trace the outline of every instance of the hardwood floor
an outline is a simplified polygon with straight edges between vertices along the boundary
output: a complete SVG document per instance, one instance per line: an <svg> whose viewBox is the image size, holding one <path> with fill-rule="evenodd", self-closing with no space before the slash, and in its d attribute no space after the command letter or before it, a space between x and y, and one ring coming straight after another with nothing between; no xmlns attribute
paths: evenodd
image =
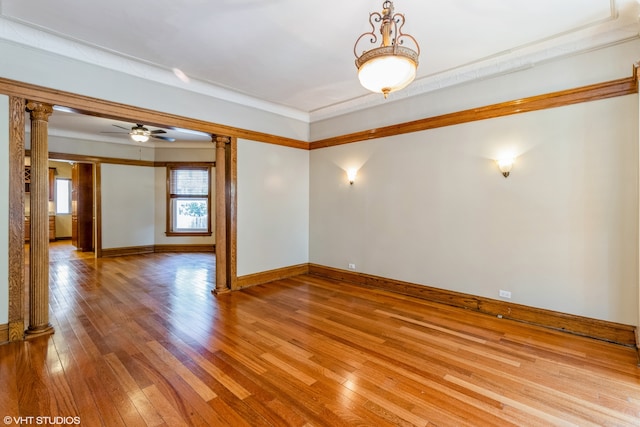
<svg viewBox="0 0 640 427"><path fill-rule="evenodd" d="M57 330L53 336L0 346L0 414L7 425L27 425L42 421L57 425L110 426L339 426L343 425L526 426L640 426L640 374L634 349L547 330L402 296L307 276L301 276L218 296L213 296L214 254L162 254L99 259L51 257L51 321Z"/></svg>

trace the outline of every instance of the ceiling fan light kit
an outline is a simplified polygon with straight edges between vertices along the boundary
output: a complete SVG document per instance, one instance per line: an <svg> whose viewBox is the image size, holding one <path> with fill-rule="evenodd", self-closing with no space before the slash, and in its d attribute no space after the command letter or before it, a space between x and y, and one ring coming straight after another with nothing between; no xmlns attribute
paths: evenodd
<svg viewBox="0 0 640 427"><path fill-rule="evenodd" d="M358 70L358 75L361 85L372 92L382 93L386 99L389 93L405 88L415 79L420 49L418 44L414 37L401 31L405 23L404 14L394 13L393 1L388 0L383 2L382 13L374 12L370 13L369 21L371 25L372 31L361 34L354 45L354 53L356 57L355 63ZM381 45L367 50L363 50L361 55L358 54L359 47L367 38L371 45L375 46L378 41L378 37L375 33L375 23L380 23ZM402 46L406 39L413 47Z"/></svg>
<svg viewBox="0 0 640 427"><path fill-rule="evenodd" d="M166 133L166 131L161 129L150 130L141 124L137 124L129 129L119 125L113 123L113 126L126 130L131 139L136 142L147 142L151 138L163 140L163 141L174 142L176 138L160 135ZM112 133L125 134L124 132L101 132L104 133Z"/></svg>
<svg viewBox="0 0 640 427"><path fill-rule="evenodd" d="M138 124L137 126L132 128L130 134L130 136L133 141L140 142L146 142L148 141L151 134L149 130L146 128Z"/></svg>

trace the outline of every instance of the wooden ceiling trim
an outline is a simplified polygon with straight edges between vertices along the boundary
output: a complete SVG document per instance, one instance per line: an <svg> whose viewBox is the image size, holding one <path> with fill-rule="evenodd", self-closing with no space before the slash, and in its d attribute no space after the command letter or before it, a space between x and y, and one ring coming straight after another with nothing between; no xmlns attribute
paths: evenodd
<svg viewBox="0 0 640 427"><path fill-rule="evenodd" d="M634 67L633 76L616 80L551 93L519 99L427 118L384 127L371 129L335 137L310 142L310 150L409 133L493 118L586 102L638 93L637 67Z"/></svg>
<svg viewBox="0 0 640 427"><path fill-rule="evenodd" d="M222 135L294 148L311 150L415 132L534 111L638 93L637 63L633 69L633 76L625 78L499 103L388 126L376 128L310 142L203 121L80 95L7 79L0 77L0 93L71 108L79 113L118 120L135 121L159 127L173 126L218 135Z"/></svg>
<svg viewBox="0 0 640 427"><path fill-rule="evenodd" d="M296 148L307 149L310 143L295 139L213 123L205 121L166 113L67 92L4 78L0 78L0 92L9 96L17 96L22 98L66 107L78 113L117 120L137 122L159 127L175 127L193 130L216 135L222 135Z"/></svg>

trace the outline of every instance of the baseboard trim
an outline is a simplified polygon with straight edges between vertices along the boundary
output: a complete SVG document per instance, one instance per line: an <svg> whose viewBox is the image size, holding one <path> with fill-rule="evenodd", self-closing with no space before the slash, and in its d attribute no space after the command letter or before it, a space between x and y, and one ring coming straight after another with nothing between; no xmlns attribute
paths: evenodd
<svg viewBox="0 0 640 427"><path fill-rule="evenodd" d="M634 326L563 313L461 293L370 275L313 264L309 264L309 274L377 289L381 289L483 313L561 331L622 345L637 347L635 338L636 332Z"/></svg>
<svg viewBox="0 0 640 427"><path fill-rule="evenodd" d="M237 277L235 290L266 283L278 280L305 274L309 274L309 264L305 263L303 264L295 265L276 269L252 274Z"/></svg>
<svg viewBox="0 0 640 427"><path fill-rule="evenodd" d="M175 245L166 244L162 245L154 245L154 252L159 253L189 252L198 252L215 253L215 244L177 244Z"/></svg>
<svg viewBox="0 0 640 427"><path fill-rule="evenodd" d="M103 248L101 253L102 257L114 257L130 255L147 254L154 253L154 245L148 245L146 246L136 246L113 248Z"/></svg>
<svg viewBox="0 0 640 427"><path fill-rule="evenodd" d="M120 256L133 255L157 253L167 253L188 252L193 253L200 252L215 253L215 244L188 244L168 245L153 245L137 246L113 248L102 249L101 257L116 257Z"/></svg>
<svg viewBox="0 0 640 427"><path fill-rule="evenodd" d="M0 343L4 343L9 341L9 325L7 324L0 324Z"/></svg>

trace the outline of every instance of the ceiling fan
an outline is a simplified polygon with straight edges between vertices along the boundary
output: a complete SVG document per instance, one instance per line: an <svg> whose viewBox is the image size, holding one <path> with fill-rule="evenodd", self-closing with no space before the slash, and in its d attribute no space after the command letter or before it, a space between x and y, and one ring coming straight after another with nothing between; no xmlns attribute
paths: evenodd
<svg viewBox="0 0 640 427"><path fill-rule="evenodd" d="M125 127L115 124L112 125L115 127L126 130L128 135L136 142L146 142L149 138L153 138L162 140L170 142L174 142L175 138L159 135L167 132L161 129L154 130L150 130L141 124L137 124L129 129ZM125 134L124 132L100 132L103 133L112 133Z"/></svg>

